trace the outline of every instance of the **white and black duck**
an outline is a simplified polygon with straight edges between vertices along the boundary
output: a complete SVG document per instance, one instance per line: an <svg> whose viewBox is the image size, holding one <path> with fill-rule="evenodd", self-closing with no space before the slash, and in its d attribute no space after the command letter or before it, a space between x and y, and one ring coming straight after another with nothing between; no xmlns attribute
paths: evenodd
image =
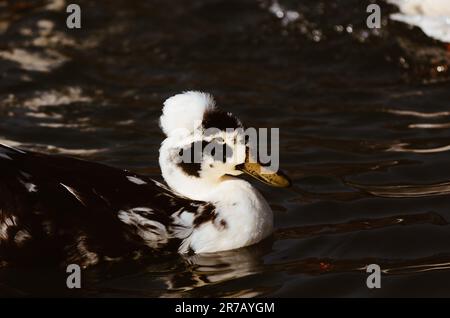
<svg viewBox="0 0 450 318"><path fill-rule="evenodd" d="M68 157L37 153L0 144L0 267L16 264L56 263L62 265L75 263L85 267L107 261L114 261L156 255L160 253L203 253L230 250L257 243L271 234L273 225L272 211L264 198L248 181L235 177L246 171L261 181L283 187L291 183L282 173L262 174L258 172L257 165L248 163L248 155L236 160L222 155L222 160L206 156L198 163L185 163L175 159L176 155L193 147L195 143L201 142L203 146L210 143L221 143L225 148L241 146L246 143L240 132L227 132L225 128L242 128L241 122L231 114L218 109L210 95L198 92L187 92L169 98L164 104L160 125L166 136L161 146L159 161L163 177L168 187L148 177L101 164ZM202 134L209 127L219 127L218 134L208 135ZM227 143L228 139L238 142Z"/></svg>

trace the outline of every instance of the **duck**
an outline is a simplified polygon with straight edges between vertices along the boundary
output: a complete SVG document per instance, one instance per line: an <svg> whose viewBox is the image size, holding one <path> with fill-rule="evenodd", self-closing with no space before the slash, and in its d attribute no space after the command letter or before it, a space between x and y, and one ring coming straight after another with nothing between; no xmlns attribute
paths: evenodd
<svg viewBox="0 0 450 318"><path fill-rule="evenodd" d="M387 2L396 5L401 12L393 14L389 17L393 20L419 27L427 36L446 44L450 44L450 1L446 0L387 0Z"/></svg>
<svg viewBox="0 0 450 318"><path fill-rule="evenodd" d="M258 243L271 235L273 228L273 212L263 196L243 175L248 175L266 184L281 188L290 187L291 181L282 170L268 171L255 157L246 139L243 124L236 116L217 107L212 94L196 91L187 91L168 98L163 104L159 124L165 136L159 151L159 164L165 184L146 176L103 164L72 157L31 151L0 143L0 267L29 264L56 264L60 266L76 264L84 268L102 263L156 257L160 255L213 253L237 249ZM206 153L197 160L180 160L186 157L193 158L199 147L202 151L209 146L227 151Z"/></svg>

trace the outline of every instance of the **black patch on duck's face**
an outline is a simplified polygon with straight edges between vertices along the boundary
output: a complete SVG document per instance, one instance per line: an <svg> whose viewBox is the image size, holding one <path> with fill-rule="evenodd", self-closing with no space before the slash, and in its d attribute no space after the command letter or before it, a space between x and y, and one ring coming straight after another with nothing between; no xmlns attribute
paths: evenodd
<svg viewBox="0 0 450 318"><path fill-rule="evenodd" d="M204 154L205 147L209 145L212 146L210 155L214 158L215 161L217 161L225 163L227 158L231 158L233 155L233 151L231 147L226 144L220 144L215 141L208 142L203 140L194 142L185 147L180 149L178 154L182 160L177 164L187 175L195 177L200 177L201 165L202 157Z"/></svg>
<svg viewBox="0 0 450 318"><path fill-rule="evenodd" d="M226 131L227 128L235 129L242 128L241 122L233 115L224 111L217 109L211 109L213 110L208 110L204 112L202 123L203 128L206 129L212 128L216 128L220 130Z"/></svg>

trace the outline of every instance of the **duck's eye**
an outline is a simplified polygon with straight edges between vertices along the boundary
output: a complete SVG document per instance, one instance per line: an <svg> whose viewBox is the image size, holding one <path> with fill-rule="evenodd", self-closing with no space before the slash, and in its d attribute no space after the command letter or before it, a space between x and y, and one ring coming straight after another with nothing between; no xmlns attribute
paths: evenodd
<svg viewBox="0 0 450 318"><path fill-rule="evenodd" d="M222 137L218 137L213 140L216 142L222 144L225 142L223 138Z"/></svg>

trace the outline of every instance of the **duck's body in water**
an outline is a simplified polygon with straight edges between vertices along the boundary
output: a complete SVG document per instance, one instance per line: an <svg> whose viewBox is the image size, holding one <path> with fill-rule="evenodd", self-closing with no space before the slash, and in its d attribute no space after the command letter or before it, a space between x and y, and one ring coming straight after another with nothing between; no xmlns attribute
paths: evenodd
<svg viewBox="0 0 450 318"><path fill-rule="evenodd" d="M190 253L214 252L238 248L259 242L272 232L273 218L271 209L258 191L247 181L236 178L245 168L246 156L220 157L203 157L200 162L180 162L174 159L181 152L194 149L195 143L209 144L218 143L235 151L235 147L245 144L240 132L228 132L222 126L242 127L241 122L231 115L217 109L211 96L197 92L187 92L166 100L161 119L161 126L167 137L162 144L160 151L160 163L162 174L170 189L150 178L100 164L62 156L41 154L0 145L0 267L15 264L57 263L63 265L75 263L84 267L107 261L115 261L169 252ZM205 129L213 126L221 126L217 134L204 136ZM284 185L289 184L281 174L272 174ZM238 143L227 144L230 137Z"/></svg>

